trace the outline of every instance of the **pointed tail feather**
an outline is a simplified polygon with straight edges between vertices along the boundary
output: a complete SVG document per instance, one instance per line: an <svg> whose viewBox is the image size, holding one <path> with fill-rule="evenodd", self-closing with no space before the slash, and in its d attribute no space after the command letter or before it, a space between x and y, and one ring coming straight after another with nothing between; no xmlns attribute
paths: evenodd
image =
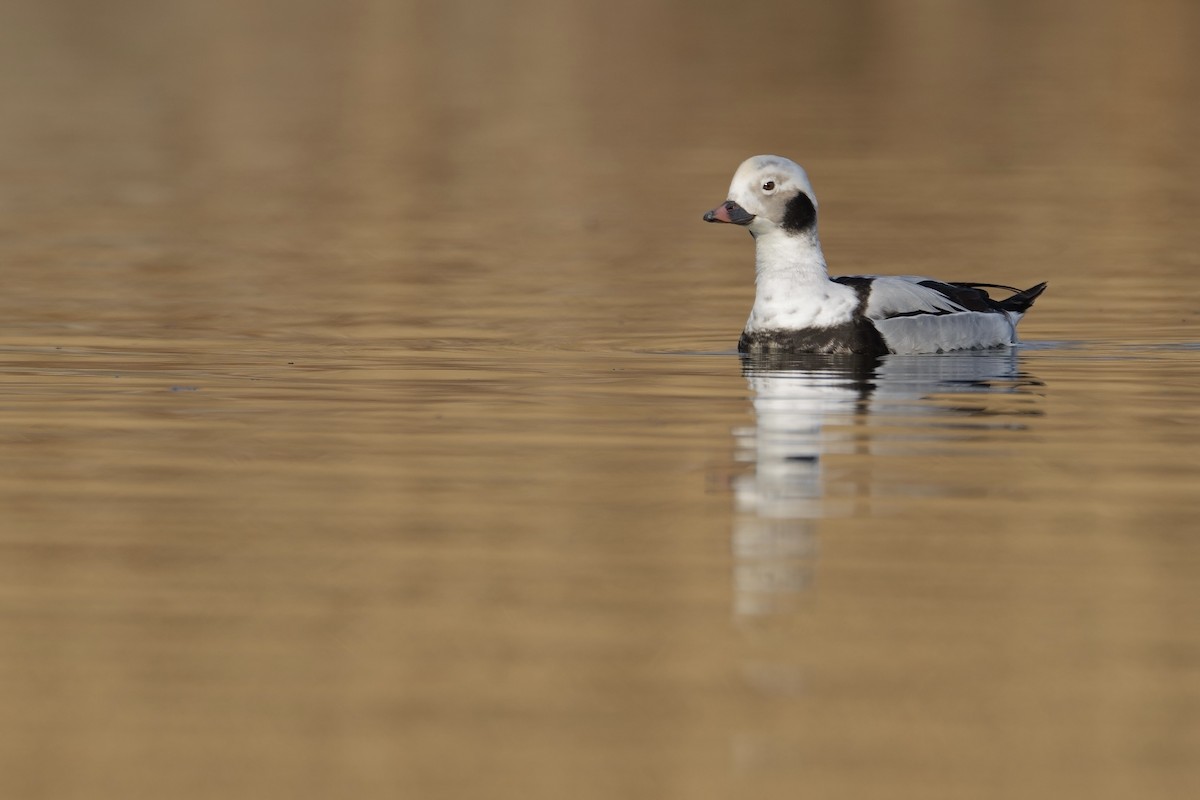
<svg viewBox="0 0 1200 800"><path fill-rule="evenodd" d="M998 302L1000 306L1004 311L1019 313L1023 313L1029 309L1037 298L1040 296L1047 286L1047 282L1042 282L1028 289L1020 291L1010 297Z"/></svg>

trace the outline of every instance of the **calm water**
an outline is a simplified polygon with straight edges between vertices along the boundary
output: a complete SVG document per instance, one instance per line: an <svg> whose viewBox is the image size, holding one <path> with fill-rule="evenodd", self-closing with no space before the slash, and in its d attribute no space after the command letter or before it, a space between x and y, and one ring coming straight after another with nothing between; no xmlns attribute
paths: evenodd
<svg viewBox="0 0 1200 800"><path fill-rule="evenodd" d="M1185 798L1200 794L1200 294L1199 11L1187 2L773 3L135 2L0 3L0 314L0 704L0 796L16 798L721 798ZM1023 325L1025 344L1010 352L745 364L731 351L753 296L749 237L700 222L745 156L775 151L806 164L822 202L822 238L834 271L911 273L1051 287Z"/></svg>

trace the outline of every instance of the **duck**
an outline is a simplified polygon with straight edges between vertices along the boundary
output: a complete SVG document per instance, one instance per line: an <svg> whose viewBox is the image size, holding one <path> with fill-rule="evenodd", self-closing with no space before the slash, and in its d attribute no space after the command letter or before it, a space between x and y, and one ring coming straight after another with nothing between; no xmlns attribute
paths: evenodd
<svg viewBox="0 0 1200 800"><path fill-rule="evenodd" d="M726 201L702 215L706 222L730 224L747 228L755 243L755 301L737 347L743 354L849 354L880 357L891 354L920 354L1007 347L1017 343L1017 324L1047 286L1045 281L1023 291L1003 284L939 280L920 276L853 275L830 277L818 235L818 204L806 171L791 159L774 155L758 155L745 160L734 173ZM988 289L1012 293L1003 299L991 298Z"/></svg>

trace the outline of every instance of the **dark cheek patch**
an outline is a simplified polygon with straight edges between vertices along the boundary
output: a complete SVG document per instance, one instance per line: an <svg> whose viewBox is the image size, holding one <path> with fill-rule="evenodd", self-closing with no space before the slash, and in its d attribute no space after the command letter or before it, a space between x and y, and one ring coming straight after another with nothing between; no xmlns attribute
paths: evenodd
<svg viewBox="0 0 1200 800"><path fill-rule="evenodd" d="M782 227L789 232L796 233L810 229L816 224L816 209L811 200L805 193L801 192L786 203Z"/></svg>

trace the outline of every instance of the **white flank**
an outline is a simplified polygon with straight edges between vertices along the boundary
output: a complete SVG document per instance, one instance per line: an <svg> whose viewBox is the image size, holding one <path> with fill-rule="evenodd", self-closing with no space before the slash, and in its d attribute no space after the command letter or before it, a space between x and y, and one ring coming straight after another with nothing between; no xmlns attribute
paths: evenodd
<svg viewBox="0 0 1200 800"><path fill-rule="evenodd" d="M878 320L873 321L892 353L906 354L946 352L956 350L989 348L1016 343L1015 323L1021 315L967 311L938 315L927 314Z"/></svg>

